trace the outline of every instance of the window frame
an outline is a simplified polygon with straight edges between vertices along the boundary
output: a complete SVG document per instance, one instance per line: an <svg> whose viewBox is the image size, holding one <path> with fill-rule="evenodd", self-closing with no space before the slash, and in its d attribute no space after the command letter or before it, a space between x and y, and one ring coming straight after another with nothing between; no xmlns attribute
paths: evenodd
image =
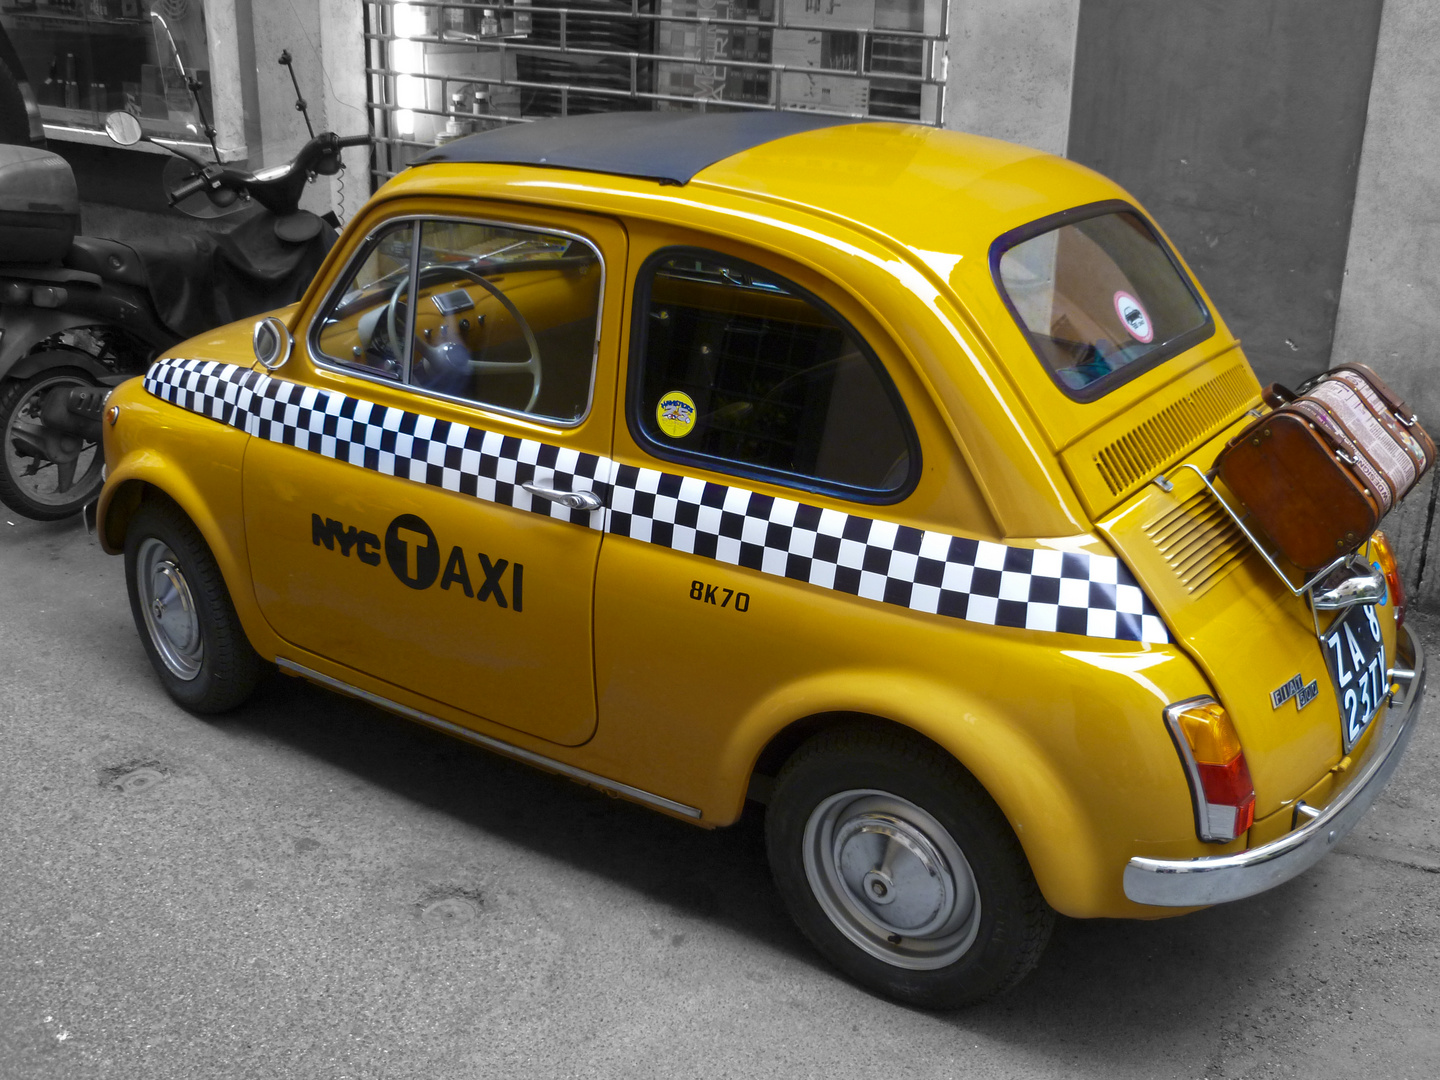
<svg viewBox="0 0 1440 1080"><path fill-rule="evenodd" d="M891 505L905 500L915 489L923 472L921 444L905 401L883 361L865 337L829 303L784 274L741 257L692 244L664 245L650 253L636 270L632 307L625 405L627 429L638 447L654 458L675 464L692 464L711 471L792 489L873 505ZM898 419L909 456L909 466L902 484L887 490L876 490L744 463L652 439L643 422L642 407L646 369L645 354L649 331L648 312L656 265L677 256L698 258L730 265L748 273L784 282L791 295L810 304L844 330L868 362Z"/></svg>
<svg viewBox="0 0 1440 1080"><path fill-rule="evenodd" d="M1123 200L1106 200L1076 207L1032 221L1000 235L990 244L989 257L992 279L1001 300L1045 374L1069 399L1082 403L1092 403L1159 365L1211 338L1216 333L1216 323L1210 308L1172 248L1160 234L1147 215L1134 205ZM1078 389L1065 385L1042 356L1029 329L1009 295L1000 273L1000 261L1007 252L1022 243L1048 232L1094 218L1118 213L1129 213L1139 221L1167 259L1203 315L1201 324L1163 343L1143 358Z"/></svg>
<svg viewBox="0 0 1440 1080"><path fill-rule="evenodd" d="M570 229L518 225L510 221L460 215L415 213L386 218L371 229L315 309L305 339L312 365L320 369L351 376L421 396L558 429L569 429L581 426L593 412L609 270L599 243ZM415 304L408 305L404 337L409 346L404 356L400 376L388 377L368 367L339 359L321 350L317 341L323 320L358 267L371 254L381 233L408 223L415 226L411 244L409 278L412 283L418 279L420 253L425 223L446 223L487 226L537 234L559 236L584 244L595 256L601 272L597 299L594 342L591 352L590 377L583 412L570 421L440 392L413 384L410 380L414 338Z"/></svg>

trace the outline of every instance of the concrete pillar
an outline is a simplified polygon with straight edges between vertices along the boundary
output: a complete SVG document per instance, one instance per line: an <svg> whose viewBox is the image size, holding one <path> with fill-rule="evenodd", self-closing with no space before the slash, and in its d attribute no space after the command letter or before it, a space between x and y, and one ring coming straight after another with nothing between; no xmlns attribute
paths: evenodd
<svg viewBox="0 0 1440 1080"><path fill-rule="evenodd" d="M945 116L945 127L1012 141L1062 156L1067 150L1071 109L1071 91L1080 0L952 0Z"/></svg>
<svg viewBox="0 0 1440 1080"><path fill-rule="evenodd" d="M303 117L295 110L295 92L288 73L277 61L284 49L291 52L302 95L309 105L311 120L319 131L325 127L323 92L324 58L320 48L320 18L317 4L295 4L287 0L251 0L257 101L260 123L260 148L251 147L252 166L272 167L289 161L308 137Z"/></svg>
<svg viewBox="0 0 1440 1080"><path fill-rule="evenodd" d="M363 6L359 0L319 0L319 32L324 69L323 105L329 128L342 136L367 133L369 129L365 68L367 51L364 39ZM369 149L359 148L345 151L346 174L328 181L332 196L331 205L346 222L365 205L370 192Z"/></svg>
<svg viewBox="0 0 1440 1080"><path fill-rule="evenodd" d="M368 131L365 97L363 7L359 0L321 0L313 4L295 4L289 0L251 0L260 136L259 156L252 151L252 164L270 167L288 162L309 136L303 118L295 108L295 94L288 73L276 62L284 49L291 53L302 96L306 99L315 131L333 130L344 136ZM360 149L345 151L347 172L343 179L320 177L302 199L302 206L320 213L333 208L346 220L362 207L369 195L368 152Z"/></svg>
<svg viewBox="0 0 1440 1080"><path fill-rule="evenodd" d="M206 35L208 43L211 96L213 111L211 121L216 130L218 144L224 152L245 143L244 93L239 90L242 84L240 34L235 3L224 0L205 0L204 9Z"/></svg>
<svg viewBox="0 0 1440 1080"><path fill-rule="evenodd" d="M1440 143L1435 138L1436 115L1440 115L1440 7L1431 0L1386 0L1381 25L1332 356L1334 363L1361 362L1371 365L1415 409L1432 434L1440 433L1440 348L1437 344L1437 316L1440 312ZM1433 528L1435 471L1422 490L1412 494L1391 521L1401 560L1416 598L1432 604L1440 599L1440 529Z"/></svg>

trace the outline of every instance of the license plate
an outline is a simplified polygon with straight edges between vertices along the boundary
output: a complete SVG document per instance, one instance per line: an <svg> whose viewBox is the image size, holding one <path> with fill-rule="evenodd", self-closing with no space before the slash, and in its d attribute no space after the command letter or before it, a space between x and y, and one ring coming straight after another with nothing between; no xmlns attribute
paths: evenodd
<svg viewBox="0 0 1440 1080"><path fill-rule="evenodd" d="M1384 700L1388 690L1387 667L1381 628L1373 605L1362 605L1351 608L1322 635L1321 640L1340 706L1343 747L1347 754L1365 731Z"/></svg>

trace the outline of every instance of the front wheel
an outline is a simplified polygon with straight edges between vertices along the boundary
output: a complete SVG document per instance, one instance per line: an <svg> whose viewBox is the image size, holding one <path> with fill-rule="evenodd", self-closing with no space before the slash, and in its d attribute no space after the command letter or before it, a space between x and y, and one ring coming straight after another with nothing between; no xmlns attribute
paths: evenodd
<svg viewBox="0 0 1440 1080"><path fill-rule="evenodd" d="M7 380L0 389L0 493L0 500L18 513L35 520L52 521L75 515L97 498L103 483L103 452L99 443L85 440L75 435L49 432L41 423L41 412L46 396L56 388L73 387L93 388L99 384L79 370L51 368L24 380Z"/></svg>
<svg viewBox="0 0 1440 1080"><path fill-rule="evenodd" d="M1017 984L1039 961L1055 919L1041 895L1010 825L978 783L938 746L906 733L856 725L824 732L799 749L778 776L766 823L768 853L777 885L792 917L823 955L855 980L884 995L924 1008L952 1008L991 996Z"/></svg>
<svg viewBox="0 0 1440 1080"><path fill-rule="evenodd" d="M183 707L200 714L220 713L235 708L251 695L262 669L262 662L250 644L236 614L218 566L199 531L178 506L160 497L142 503L128 526L125 542L125 570L133 617L150 660L167 692Z"/></svg>

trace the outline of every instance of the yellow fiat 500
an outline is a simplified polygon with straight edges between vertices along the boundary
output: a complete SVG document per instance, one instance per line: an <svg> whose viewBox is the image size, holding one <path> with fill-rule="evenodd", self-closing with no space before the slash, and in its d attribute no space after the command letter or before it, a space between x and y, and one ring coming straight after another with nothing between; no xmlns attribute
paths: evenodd
<svg viewBox="0 0 1440 1080"><path fill-rule="evenodd" d="M1038 961L1055 916L1154 918L1259 893L1304 871L1356 823L1400 761L1423 688L1424 658L1404 627L1395 564L1380 534L1316 584L1264 549L1208 473L1223 443L1262 405L1258 385L1236 341L1153 221L1118 186L1080 166L1015 145L920 127L771 114L587 116L493 131L440 147L381 190L352 223L299 305L189 341L109 397L98 530L107 551L123 555L136 624L163 685L196 713L237 706L266 664L704 827L734 823L748 798L767 803L767 846L779 892L804 933L837 968L881 993L928 1006L954 1006L1010 987Z"/></svg>

